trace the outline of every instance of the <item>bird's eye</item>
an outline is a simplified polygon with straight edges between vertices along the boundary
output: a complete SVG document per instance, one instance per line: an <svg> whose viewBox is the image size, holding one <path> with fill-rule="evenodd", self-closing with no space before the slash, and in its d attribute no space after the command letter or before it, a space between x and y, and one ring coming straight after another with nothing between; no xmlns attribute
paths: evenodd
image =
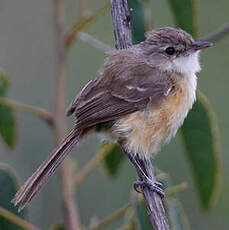
<svg viewBox="0 0 229 230"><path fill-rule="evenodd" d="M165 52L169 55L173 55L175 53L175 49L173 47L170 47L166 48Z"/></svg>

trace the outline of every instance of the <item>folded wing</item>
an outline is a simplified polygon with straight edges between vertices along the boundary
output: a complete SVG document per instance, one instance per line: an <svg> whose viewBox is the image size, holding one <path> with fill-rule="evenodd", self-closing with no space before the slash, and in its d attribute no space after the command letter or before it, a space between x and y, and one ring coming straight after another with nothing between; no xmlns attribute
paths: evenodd
<svg viewBox="0 0 229 230"><path fill-rule="evenodd" d="M77 119L77 127L82 129L91 127L103 122L112 121L130 113L144 109L149 103L154 104L168 95L172 85L170 79L165 75L163 75L158 72L153 72L147 76L131 76L121 75L118 77L108 80L101 77L91 80L81 92L73 101L67 112L68 116L75 112L75 115Z"/></svg>

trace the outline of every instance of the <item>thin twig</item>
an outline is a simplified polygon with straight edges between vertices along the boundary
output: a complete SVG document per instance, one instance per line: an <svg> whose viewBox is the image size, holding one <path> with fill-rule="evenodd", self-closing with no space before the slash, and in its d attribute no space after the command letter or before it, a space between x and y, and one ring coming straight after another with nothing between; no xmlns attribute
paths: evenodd
<svg viewBox="0 0 229 230"><path fill-rule="evenodd" d="M181 192L188 188L188 184L187 182L183 182L179 184L166 189L165 192L166 195L169 196L170 196L176 193Z"/></svg>
<svg viewBox="0 0 229 230"><path fill-rule="evenodd" d="M200 39L200 40L204 40L214 42L216 42L223 38L227 35L229 34L229 23L221 27L216 31L208 35L207 35Z"/></svg>
<svg viewBox="0 0 229 230"><path fill-rule="evenodd" d="M90 15L86 15L78 21L73 26L67 33L65 37L65 47L66 49L70 47L73 43L77 37L78 32L85 28L85 27L89 25L100 15L104 14L106 11L110 6L109 2L107 3L96 11L96 12Z"/></svg>
<svg viewBox="0 0 229 230"><path fill-rule="evenodd" d="M100 51L104 52L104 53L112 49L113 48L108 45L96 39L92 36L88 34L83 32L79 32L77 38L78 36L78 39L97 49Z"/></svg>
<svg viewBox="0 0 229 230"><path fill-rule="evenodd" d="M111 0L111 10L113 22L115 39L116 43L116 49L123 49L127 48L132 45L131 27L130 22L130 13L128 9L128 4L127 0ZM152 190L146 186L142 187L142 191L145 201L150 220L155 230L168 230L169 228L168 220L165 211L162 200L159 194ZM142 169L141 172L137 170L140 180L144 179L142 172L143 171L150 180L155 181L155 175L154 177L153 167L150 159L139 159L137 154L134 158ZM126 154L129 156L129 153Z"/></svg>
<svg viewBox="0 0 229 230"><path fill-rule="evenodd" d="M11 212L10 212L4 208L2 207L0 207L0 216L1 216L18 226L25 230L39 230L39 229L30 223L20 218Z"/></svg>
<svg viewBox="0 0 229 230"><path fill-rule="evenodd" d="M104 228L113 222L121 217L131 208L131 204L129 203L127 204L121 208L116 211L112 214L104 219L95 226L92 228L90 229L93 230L99 230Z"/></svg>
<svg viewBox="0 0 229 230"><path fill-rule="evenodd" d="M65 83L64 72L65 54L64 43L65 39L63 30L64 22L64 9L65 9L64 5L65 1L63 0L54 0L54 5L55 13L54 18L56 26L56 59L57 63L56 84L56 114L55 112L56 118L56 136L57 144L61 142L62 138L66 135L67 126L65 116ZM61 182L61 189L63 201L64 211L64 217L65 225L68 230L80 230L80 225L77 207L74 197L73 172L71 165L71 161L69 157L67 157L61 166L60 176Z"/></svg>
<svg viewBox="0 0 229 230"><path fill-rule="evenodd" d="M0 97L0 104L11 108L20 110L26 112L28 112L32 114L37 116L42 119L46 122L51 126L55 125L54 124L54 121L52 113L44 109L34 106L29 105L22 103L19 102L15 100L2 97Z"/></svg>
<svg viewBox="0 0 229 230"><path fill-rule="evenodd" d="M137 224L136 219L136 215L134 215L134 211L129 218L128 216L128 220L124 223L125 224L116 230L131 230L136 229Z"/></svg>
<svg viewBox="0 0 229 230"><path fill-rule="evenodd" d="M80 185L82 183L86 176L88 176L92 171L98 164L106 155L109 151L109 149L112 149L114 145L113 143L108 143L110 144L106 144L91 160L77 173L75 177L75 181L76 185Z"/></svg>

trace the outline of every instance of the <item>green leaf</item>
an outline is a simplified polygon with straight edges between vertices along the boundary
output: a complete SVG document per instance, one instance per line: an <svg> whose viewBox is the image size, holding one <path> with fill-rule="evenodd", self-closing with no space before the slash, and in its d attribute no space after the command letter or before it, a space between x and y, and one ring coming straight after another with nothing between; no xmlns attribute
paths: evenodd
<svg viewBox="0 0 229 230"><path fill-rule="evenodd" d="M6 143L8 146L8 147L12 148L15 146L16 136L16 127L15 120L14 118L12 109L8 108L9 107L1 106L0 104L0 133L3 139Z"/></svg>
<svg viewBox="0 0 229 230"><path fill-rule="evenodd" d="M198 34L197 12L197 0L168 0L169 5L171 6L172 12L173 12L177 27L179 27L183 29L189 33L195 38L197 38Z"/></svg>
<svg viewBox="0 0 229 230"><path fill-rule="evenodd" d="M15 144L16 136L16 124L15 119L13 115L13 111L12 109L2 105L0 105L0 135L1 135L3 139L10 148L13 148ZM9 87L9 79L7 75L1 70L0 71L0 96L2 97L6 97Z"/></svg>
<svg viewBox="0 0 229 230"><path fill-rule="evenodd" d="M148 215L146 207L143 199L141 198L143 197L137 196L136 202L135 204L137 219L141 230L152 230L153 228L151 223L149 219L149 215Z"/></svg>
<svg viewBox="0 0 229 230"><path fill-rule="evenodd" d="M133 41L134 43L138 43L145 40L145 19L145 8L143 4L143 3L138 0L128 0L128 4L129 8L133 10L132 12L131 19L132 31Z"/></svg>
<svg viewBox="0 0 229 230"><path fill-rule="evenodd" d="M10 85L9 81L9 77L1 70L0 71L0 96L6 96L8 89Z"/></svg>
<svg viewBox="0 0 229 230"><path fill-rule="evenodd" d="M176 199L173 197L167 197L165 201L164 202L165 208L166 206L166 211L168 214L169 221L171 228L171 230L186 230L190 229L189 226L189 224L186 216L180 202Z"/></svg>
<svg viewBox="0 0 229 230"><path fill-rule="evenodd" d="M197 100L185 121L181 129L181 134L186 151L187 156L189 160L197 189L199 194L200 202L204 209L208 209L212 206L216 196L219 187L220 169L220 157L219 138L218 129L214 114L206 98L202 93L198 92L198 100Z"/></svg>
<svg viewBox="0 0 229 230"><path fill-rule="evenodd" d="M99 151L105 151L104 164L106 170L111 177L115 177L117 174L121 164L125 158L124 155L124 154L118 144L110 143L105 143L107 144L103 144L101 150Z"/></svg>
<svg viewBox="0 0 229 230"><path fill-rule="evenodd" d="M23 219L25 218L25 212L27 211L23 210L19 214L17 209L11 202L16 192L17 192L18 186L17 180L14 172L7 165L0 163L0 206L1 206L19 217ZM19 230L23 229L22 228L17 226L9 221L2 216L0 214L0 229Z"/></svg>

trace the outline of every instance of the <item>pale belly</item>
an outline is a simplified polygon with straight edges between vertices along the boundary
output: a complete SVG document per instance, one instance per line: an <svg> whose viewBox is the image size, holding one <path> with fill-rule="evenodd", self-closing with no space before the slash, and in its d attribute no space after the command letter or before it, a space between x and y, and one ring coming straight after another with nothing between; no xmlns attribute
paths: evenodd
<svg viewBox="0 0 229 230"><path fill-rule="evenodd" d="M195 95L191 98L187 91L180 88L174 93L164 99L157 105L150 106L145 110L136 112L132 114L128 115L117 121L113 127L113 134L119 139L125 140L124 143L126 149L132 153L147 156L152 156L156 154L160 149L164 143L168 142L176 133L178 129L182 124L195 99Z"/></svg>

